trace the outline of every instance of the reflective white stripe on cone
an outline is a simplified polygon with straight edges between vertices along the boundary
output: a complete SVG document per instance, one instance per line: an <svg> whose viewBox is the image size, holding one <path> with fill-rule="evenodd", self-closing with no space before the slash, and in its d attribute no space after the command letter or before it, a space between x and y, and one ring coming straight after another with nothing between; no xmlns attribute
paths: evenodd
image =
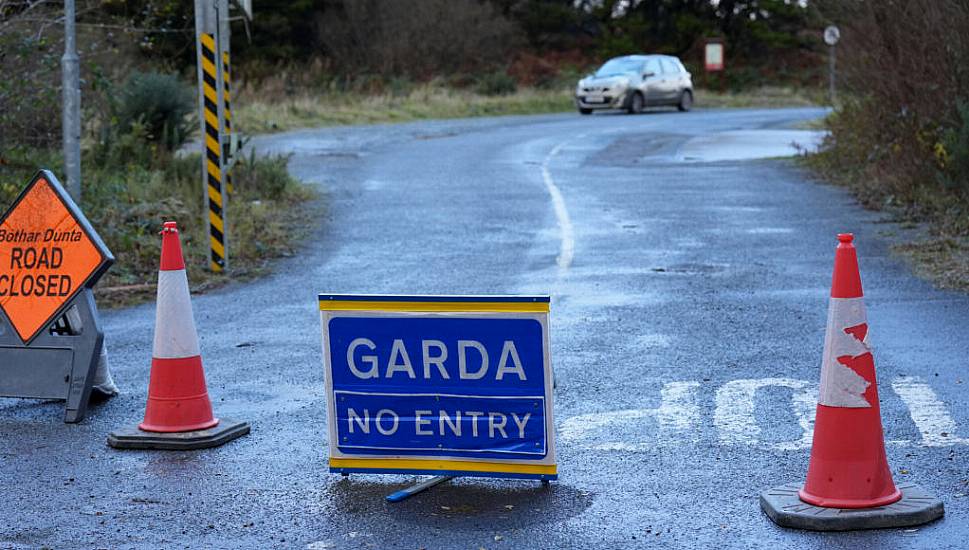
<svg viewBox="0 0 969 550"><path fill-rule="evenodd" d="M867 408L872 406L864 395L871 383L848 366L850 360L870 352L865 304L863 298L830 298L821 371L819 398L819 404L834 407Z"/></svg>
<svg viewBox="0 0 969 550"><path fill-rule="evenodd" d="M182 269L171 271L159 271L157 304L152 357L162 359L194 357L200 355L200 350L188 285L186 271Z"/></svg>

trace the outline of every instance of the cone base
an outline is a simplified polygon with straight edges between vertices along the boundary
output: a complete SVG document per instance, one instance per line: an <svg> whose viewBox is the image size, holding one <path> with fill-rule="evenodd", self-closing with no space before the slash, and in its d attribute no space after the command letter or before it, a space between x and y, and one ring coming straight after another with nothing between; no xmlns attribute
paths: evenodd
<svg viewBox="0 0 969 550"><path fill-rule="evenodd" d="M798 493L799 498L804 502L817 507L847 509L861 509L885 506L901 500L902 496L901 491L896 488L894 492L888 495L875 499L860 500L850 499L839 499L827 498L814 495L802 488Z"/></svg>
<svg viewBox="0 0 969 550"><path fill-rule="evenodd" d="M165 425L157 425L143 422L137 426L139 430L148 432L165 433L176 433L200 431L215 427L220 423L220 419L216 418L204 422L200 422L192 425L181 425L177 426Z"/></svg>
<svg viewBox="0 0 969 550"><path fill-rule="evenodd" d="M222 418L216 426L206 429L173 433L148 432L140 429L137 425L124 428L112 432L108 435L107 442L111 447L119 449L176 450L189 450L216 447L250 433L250 425L246 422Z"/></svg>
<svg viewBox="0 0 969 550"><path fill-rule="evenodd" d="M917 485L910 483L898 485L903 498L895 502L885 505L866 508L842 508L820 507L802 501L799 495L802 487L799 483L790 483L761 492L760 497L761 508L772 521L782 527L794 528L817 531L841 531L906 527L924 524L944 516L944 508L942 502Z"/></svg>

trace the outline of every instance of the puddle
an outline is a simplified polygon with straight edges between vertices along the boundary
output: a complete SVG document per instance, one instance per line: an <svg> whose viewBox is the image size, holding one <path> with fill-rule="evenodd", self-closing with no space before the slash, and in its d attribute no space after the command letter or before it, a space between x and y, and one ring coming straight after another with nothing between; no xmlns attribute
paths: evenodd
<svg viewBox="0 0 969 550"><path fill-rule="evenodd" d="M685 142L677 151L676 160L687 162L708 162L758 159L793 156L817 151L827 132L812 130L746 130L725 132L695 137Z"/></svg>

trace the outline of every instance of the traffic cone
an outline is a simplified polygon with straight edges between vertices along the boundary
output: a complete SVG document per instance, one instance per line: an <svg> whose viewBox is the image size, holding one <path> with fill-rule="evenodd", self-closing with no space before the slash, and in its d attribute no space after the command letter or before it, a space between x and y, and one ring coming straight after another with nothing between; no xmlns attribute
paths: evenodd
<svg viewBox="0 0 969 550"><path fill-rule="evenodd" d="M895 487L886 457L874 362L868 337L869 333L856 252L851 234L839 234L835 258L821 371L821 379L811 455L805 485L788 484L761 493L761 507L778 525L818 530L840 530L895 527L922 524L943 515L942 503L913 484Z"/></svg>
<svg viewBox="0 0 969 550"><path fill-rule="evenodd" d="M901 493L894 484L886 458L880 412L874 361L868 341L868 327L856 252L851 234L840 234L836 253L821 371L821 379L812 449L806 483L799 493L800 499L815 506L838 508L868 508L890 504L901 499Z"/></svg>
<svg viewBox="0 0 969 550"><path fill-rule="evenodd" d="M194 322L186 272L176 222L164 222L162 248L157 291L157 306L149 388L144 420L135 428L113 432L108 439L109 444L116 448L191 449L216 446L248 433L250 429L248 423L215 419L207 390L196 328Z"/></svg>

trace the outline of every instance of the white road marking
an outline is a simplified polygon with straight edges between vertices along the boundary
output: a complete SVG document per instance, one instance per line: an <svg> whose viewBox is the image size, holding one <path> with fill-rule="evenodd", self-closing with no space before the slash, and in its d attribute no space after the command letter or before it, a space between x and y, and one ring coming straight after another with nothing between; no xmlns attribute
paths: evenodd
<svg viewBox="0 0 969 550"><path fill-rule="evenodd" d="M713 423L717 430L720 444L755 446L778 451L807 450L812 444L818 394L818 383L791 378L733 379L716 390ZM642 452L656 447L698 442L703 419L699 401L699 382L691 381L666 382L661 390L661 404L658 408L610 411L579 415L565 420L559 428L559 439L562 444L600 451ZM920 441L886 440L886 444L902 446L942 447L969 444L969 439L956 435L957 426L946 406L927 383L917 377L900 377L893 380L891 386L907 407L910 417L922 435ZM792 389L790 404L801 430L801 436L794 440L778 442L762 441L760 424L755 416L755 399L758 391L771 387ZM633 430L632 422L651 418L657 425L657 433L648 436L648 441L638 441L625 437L627 432L641 438L642 430ZM606 431L611 439L602 436Z"/></svg>
<svg viewBox="0 0 969 550"><path fill-rule="evenodd" d="M658 425L660 433L651 447L666 441L671 441L677 443L698 441L701 413L698 401L700 383L691 381L666 383L661 390L661 403L657 408L624 410L580 415L567 419L559 428L559 440L564 443L580 443L588 437L608 427L611 432L618 435L619 430L613 429L615 425L643 419L653 419ZM608 442L600 444L590 444L592 449L610 451L641 451L647 448L647 443L615 442Z"/></svg>
<svg viewBox="0 0 969 550"><path fill-rule="evenodd" d="M956 435L956 423L949 414L944 404L928 384L918 377L897 377L892 382L892 387L897 395L903 400L908 408L913 421L921 434L921 445L928 447L941 447L959 444L969 444L969 439L961 438Z"/></svg>
<svg viewBox="0 0 969 550"><path fill-rule="evenodd" d="M559 229L561 242L560 251L557 262L560 272L567 271L573 262L575 245L573 227L562 193L553 180L549 168L551 160L556 156L565 144L575 138L557 144L546 156L541 165L541 170L544 183L552 201Z"/></svg>
<svg viewBox="0 0 969 550"><path fill-rule="evenodd" d="M779 450L793 450L811 447L813 435L813 415L817 397L817 386L802 380L787 378L766 378L764 379L741 379L728 382L717 390L715 400L714 425L718 428L720 443L726 445L760 445L760 428L754 416L756 392L762 388L775 387L785 387L796 391L792 401L803 435L797 440L771 445Z"/></svg>

